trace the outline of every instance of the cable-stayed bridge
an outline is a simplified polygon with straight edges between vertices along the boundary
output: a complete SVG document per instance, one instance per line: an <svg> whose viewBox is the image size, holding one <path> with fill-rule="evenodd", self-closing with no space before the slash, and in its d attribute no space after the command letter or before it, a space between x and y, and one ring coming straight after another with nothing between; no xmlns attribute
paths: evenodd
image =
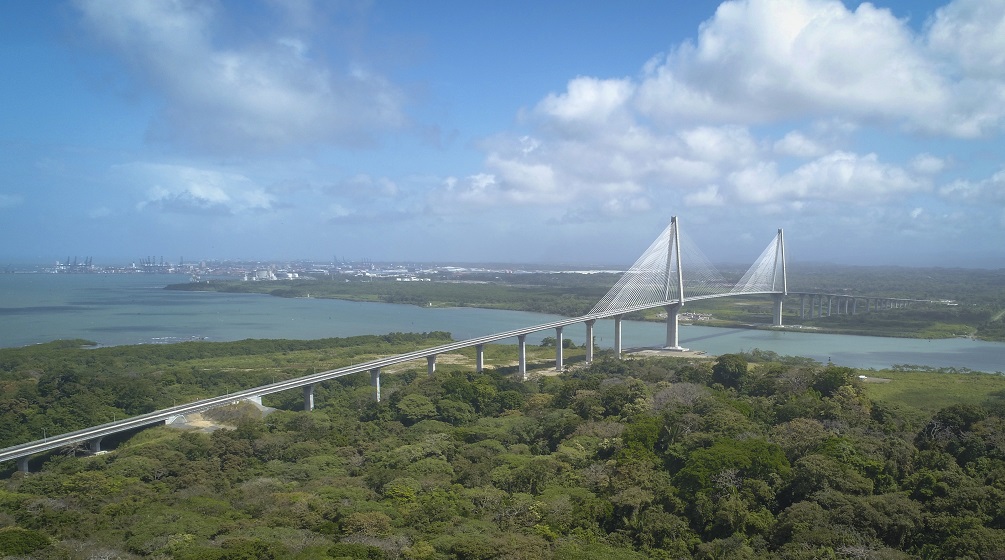
<svg viewBox="0 0 1005 560"><path fill-rule="evenodd" d="M306 411L314 408L314 388L319 383L361 372L369 372L376 399L380 400L380 369L393 365L425 359L428 373L434 375L437 355L474 347L476 370L483 371L485 344L516 338L518 343L518 370L521 378L527 379L526 340L527 334L554 329L556 334L556 369L563 370L563 328L583 322L586 329L586 363L593 360L593 329L598 319L614 319L614 354L621 357L622 319L627 313L660 307L665 308L667 329L666 348L683 351L679 344L678 316L682 306L687 302L713 298L761 294L773 297L773 325L782 326L782 302L787 293L785 254L783 233L781 229L738 282L728 283L708 260L681 231L677 218L673 217L670 224L603 298L586 315L450 343L243 390L63 434L47 436L35 441L0 449L0 461L16 460L19 470L27 471L29 456L68 446L85 445L93 452L99 452L102 438L117 433L157 424L171 423L184 416L242 400L260 400L262 396L294 389L302 390ZM802 294L801 316L805 314L805 298L819 294ZM819 313L824 314L824 295L819 295ZM816 299L811 298L811 317L814 312ZM884 299L878 302L908 301ZM828 312L834 300L828 300Z"/></svg>

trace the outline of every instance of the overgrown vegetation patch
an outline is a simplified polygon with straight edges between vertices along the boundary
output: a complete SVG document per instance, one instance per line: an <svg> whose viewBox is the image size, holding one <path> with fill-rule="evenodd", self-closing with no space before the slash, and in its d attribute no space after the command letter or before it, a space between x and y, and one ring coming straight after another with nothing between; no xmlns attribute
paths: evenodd
<svg viewBox="0 0 1005 560"><path fill-rule="evenodd" d="M997 558L1005 553L1005 393L999 376L929 372L884 372L891 383L862 385L856 370L757 351L710 361L681 358L603 359L572 372L521 382L501 371L475 372L457 365L429 376L419 369L387 377L383 401L376 403L366 374L326 383L316 411L297 411L297 402L260 420L235 418L236 429L202 433L157 428L141 432L109 454L94 457L52 456L40 472L10 475L0 492L0 541L39 558L90 558L99 553L119 558L405 558L409 559L536 558L670 559L675 558ZM107 382L143 367L133 361L122 370L110 367L102 374ZM938 405L923 401L923 391L946 395Z"/></svg>

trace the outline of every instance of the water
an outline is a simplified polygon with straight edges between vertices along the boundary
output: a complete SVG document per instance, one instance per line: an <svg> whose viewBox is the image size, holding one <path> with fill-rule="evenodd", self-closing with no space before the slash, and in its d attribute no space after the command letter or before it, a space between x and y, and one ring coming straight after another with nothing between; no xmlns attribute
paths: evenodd
<svg viewBox="0 0 1005 560"><path fill-rule="evenodd" d="M162 289L167 284L188 281L185 275L104 275L0 274L0 347L16 347L59 339L82 338L104 345L158 343L188 340L228 341L255 338L310 339L396 332L448 331L459 340L546 323L560 318L547 314L468 308L422 308L413 306L316 299L285 299L265 295L170 291ZM680 329L681 345L713 355L757 348L785 355L797 355L853 367L882 369L899 363L994 372L1005 371L1005 344L962 339L927 340L684 326ZM623 326L623 347L658 347L665 342L665 325L655 323L625 322ZM613 343L613 321L598 321L594 333L599 346L609 348ZM566 326L562 335L578 344L585 342L585 327ZM537 344L543 337L556 335L552 330L528 336L528 343Z"/></svg>

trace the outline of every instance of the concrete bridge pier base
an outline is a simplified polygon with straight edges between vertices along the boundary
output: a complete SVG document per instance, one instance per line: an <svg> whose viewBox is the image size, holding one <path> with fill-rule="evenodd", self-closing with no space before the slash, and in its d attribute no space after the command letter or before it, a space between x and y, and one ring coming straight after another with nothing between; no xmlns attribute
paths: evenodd
<svg viewBox="0 0 1005 560"><path fill-rule="evenodd" d="M621 359L622 349L622 315L617 315L613 317L614 321L614 351L616 359Z"/></svg>
<svg viewBox="0 0 1005 560"><path fill-rule="evenodd" d="M303 388L304 410L309 412L314 409L314 392L315 384L304 385Z"/></svg>
<svg viewBox="0 0 1005 560"><path fill-rule="evenodd" d="M782 318L783 306L783 302L784 294L775 294L773 297L773 326L779 327L783 326Z"/></svg>
<svg viewBox="0 0 1005 560"><path fill-rule="evenodd" d="M526 335L518 335L518 370L521 380L527 380L526 346Z"/></svg>
<svg viewBox="0 0 1005 560"><path fill-rule="evenodd" d="M482 372L484 369L484 344L479 344L475 346L476 355L475 359L476 363L476 372Z"/></svg>
<svg viewBox="0 0 1005 560"><path fill-rule="evenodd" d="M370 370L371 384L375 390L375 399L378 404L381 400L380 381L380 368L374 368Z"/></svg>
<svg viewBox="0 0 1005 560"><path fill-rule="evenodd" d="M435 372L436 366L436 354L427 356L427 371L428 375L432 376Z"/></svg>
<svg viewBox="0 0 1005 560"><path fill-rule="evenodd" d="M101 445L102 437L99 437L88 441L88 448L91 453L95 454L101 451Z"/></svg>
<svg viewBox="0 0 1005 560"><path fill-rule="evenodd" d="M564 367L563 342L563 327L561 326L556 327L556 371L563 371Z"/></svg>
<svg viewBox="0 0 1005 560"><path fill-rule="evenodd" d="M29 465L29 457L21 457L16 460L16 464L18 472L26 473L30 472Z"/></svg>
<svg viewBox="0 0 1005 560"><path fill-rule="evenodd" d="M805 310L806 294L802 294L800 297L800 319L804 319L805 317Z"/></svg>
<svg viewBox="0 0 1005 560"><path fill-rule="evenodd" d="M678 303L664 306L667 314L666 325L666 344L665 349L669 350L682 351L686 350L679 345L679 314L682 304Z"/></svg>
<svg viewBox="0 0 1005 560"><path fill-rule="evenodd" d="M593 359L594 346L593 335L593 328L596 320L589 320L585 322L586 328L586 357L585 359L587 364L592 363Z"/></svg>

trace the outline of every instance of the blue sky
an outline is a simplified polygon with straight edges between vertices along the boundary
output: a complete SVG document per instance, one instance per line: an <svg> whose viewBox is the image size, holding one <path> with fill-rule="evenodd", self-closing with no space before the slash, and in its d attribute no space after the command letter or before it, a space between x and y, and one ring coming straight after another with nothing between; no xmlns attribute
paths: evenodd
<svg viewBox="0 0 1005 560"><path fill-rule="evenodd" d="M288 0L236 1L26 0L0 3L0 221L3 225L0 261L51 262L74 254L110 265L153 255L167 259L357 259L415 261L630 264L677 214L682 228L712 262L750 263L783 227L790 261L1005 268L1005 0L850 2L823 0L752 0L724 2L373 2Z"/></svg>

